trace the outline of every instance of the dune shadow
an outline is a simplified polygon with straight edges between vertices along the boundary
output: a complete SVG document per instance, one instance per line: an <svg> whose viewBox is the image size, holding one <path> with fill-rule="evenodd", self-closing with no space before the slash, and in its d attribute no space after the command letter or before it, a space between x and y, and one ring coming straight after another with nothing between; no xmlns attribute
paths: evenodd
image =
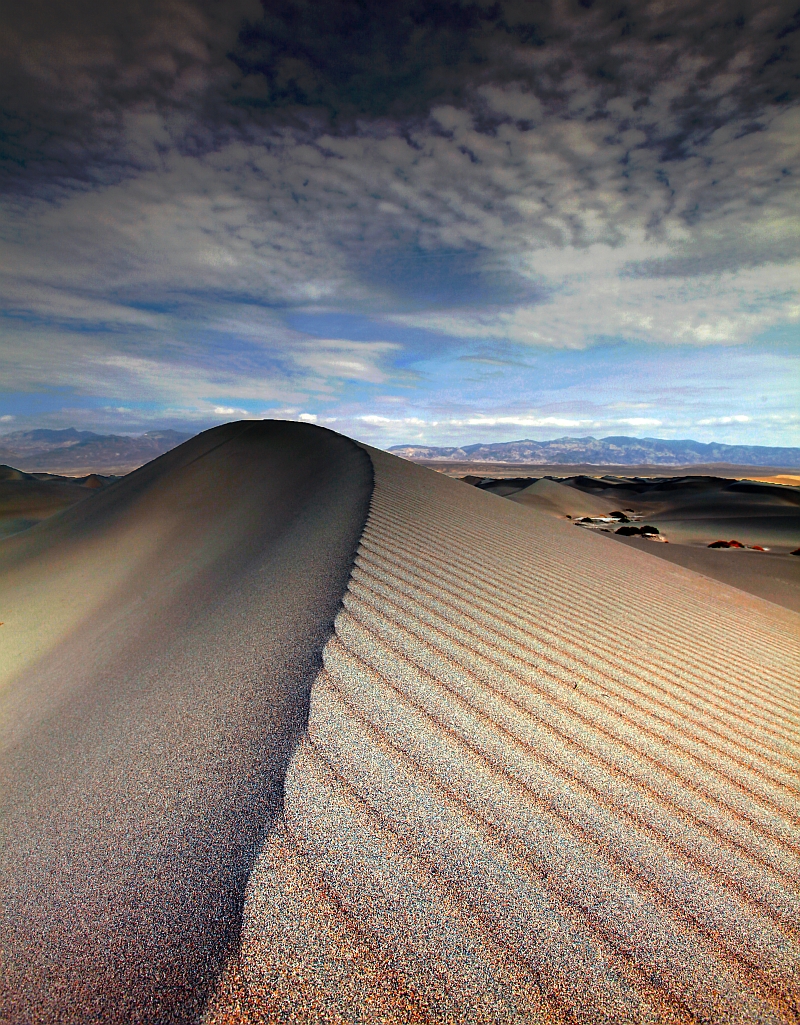
<svg viewBox="0 0 800 1025"><path fill-rule="evenodd" d="M54 577L50 599L55 609L61 586L87 609L57 644L5 687L0 705L5 732L0 741L0 885L2 889L0 1015L1 1021L181 1023L198 1021L225 962L239 941L246 882L267 833L281 812L287 764L308 720L310 692L349 577L372 493L372 463L361 447L331 432L301 424L266 422L226 426L192 440L91 503L91 512L68 511L11 553L17 581L28 565L57 564L69 577L71 544L77 561L92 556L99 577L135 535L160 539L129 555L130 570L97 604L70 589L70 581ZM37 614L47 615L47 594Z"/></svg>

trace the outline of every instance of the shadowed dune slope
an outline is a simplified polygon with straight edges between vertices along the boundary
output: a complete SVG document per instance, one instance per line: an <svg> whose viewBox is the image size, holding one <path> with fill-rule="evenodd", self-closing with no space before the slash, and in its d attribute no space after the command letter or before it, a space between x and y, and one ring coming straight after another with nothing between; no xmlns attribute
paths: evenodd
<svg viewBox="0 0 800 1025"><path fill-rule="evenodd" d="M654 482L580 478L574 478L572 490L588 489L595 498L618 503L615 508L631 506L640 512L674 543L706 545L717 538L735 538L746 544L758 544L789 552L800 544L800 490L794 487L721 478L688 476Z"/></svg>
<svg viewBox="0 0 800 1025"><path fill-rule="evenodd" d="M380 1022L789 1023L800 1018L800 778L799 616L659 559L614 543L371 449L376 474L372 505L336 629L324 652L324 669L312 689L309 726L287 770L284 821L270 834L248 883L241 947L216 993L206 1019L218 1025L277 1021Z"/></svg>
<svg viewBox="0 0 800 1025"><path fill-rule="evenodd" d="M244 890L256 853L282 805L284 772L298 735L306 724L310 689L347 582L372 491L372 467L366 452L345 438L309 425L268 422L230 424L197 437L93 497L0 545L0 964L0 1021L15 1023L177 1023L198 1021L224 960L238 945Z"/></svg>

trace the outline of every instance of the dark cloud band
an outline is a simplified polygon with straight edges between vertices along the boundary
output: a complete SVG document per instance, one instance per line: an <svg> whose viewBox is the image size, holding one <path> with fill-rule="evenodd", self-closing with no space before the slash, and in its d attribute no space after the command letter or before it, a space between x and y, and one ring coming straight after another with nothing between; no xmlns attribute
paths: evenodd
<svg viewBox="0 0 800 1025"><path fill-rule="evenodd" d="M50 183L106 181L157 160L159 144L197 153L214 148L230 136L253 138L278 123L292 122L339 132L363 131L367 121L416 122L443 101L473 107L484 130L493 131L499 115L480 101L479 86L515 82L538 99L546 113L572 117L609 119L610 132L636 125L666 159L675 159L732 118L743 122L741 131L759 131L759 117L771 106L793 103L800 92L800 15L795 1L767 5L757 0L675 3L500 0L467 3L456 0L263 0L241 0L221 6L208 0L112 5L86 0L82 3L16 5L6 8L1 64L0 163L7 189L33 191ZM148 113L161 114L167 135L140 148L125 135L126 119ZM653 89L671 83L670 106L652 103ZM627 118L613 117L613 100L625 97L631 105Z"/></svg>

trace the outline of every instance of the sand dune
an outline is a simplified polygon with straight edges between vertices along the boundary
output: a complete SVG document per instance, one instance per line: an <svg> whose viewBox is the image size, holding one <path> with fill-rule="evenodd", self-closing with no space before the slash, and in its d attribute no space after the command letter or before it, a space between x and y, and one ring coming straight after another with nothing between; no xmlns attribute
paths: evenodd
<svg viewBox="0 0 800 1025"><path fill-rule="evenodd" d="M44 473L30 474L0 463L0 539L30 528L45 519L87 497L94 491L107 486L117 478L92 474L77 479Z"/></svg>
<svg viewBox="0 0 800 1025"><path fill-rule="evenodd" d="M691 476L654 482L607 478L576 478L570 483L601 500L623 503L639 510L675 543L706 545L719 537L740 537L744 544L758 544L788 551L800 544L800 492L797 488L745 480Z"/></svg>
<svg viewBox="0 0 800 1025"><path fill-rule="evenodd" d="M723 550L697 546L676 544L653 544L645 539L612 535L615 541L643 550L648 554L686 568L775 603L800 614L800 559L778 553L765 553L735 549Z"/></svg>
<svg viewBox="0 0 800 1025"><path fill-rule="evenodd" d="M309 728L288 768L284 822L269 837L249 882L240 955L219 987L208 1022L314 1021L337 1022L791 1022L800 1014L800 902L798 616L620 545L608 561L608 541L371 450L376 472L374 500L334 636L324 650L325 669L312 689Z"/></svg>
<svg viewBox="0 0 800 1025"><path fill-rule="evenodd" d="M708 476L685 476L652 479L605 474L601 476L578 475L558 481L543 477L531 484L524 478L486 478L470 476L463 478L487 493L507 498L511 502L560 518L603 517L616 510L630 513L635 528L645 522L656 527L670 545L654 545L647 540L616 535L614 523L597 522L590 527L605 531L617 541L647 550L650 554L727 583L795 611L800 611L800 561L789 554L800 546L800 491L796 487ZM748 552L733 560L708 550L708 545L721 538L768 549L769 554Z"/></svg>
<svg viewBox="0 0 800 1025"><path fill-rule="evenodd" d="M7 731L0 751L7 851L0 870L8 901L0 1020L194 1022L212 1025L276 1022L790 1023L800 1021L800 642L800 616L562 520L308 426L232 425L199 437L88 502L0 546L6 590L0 600L13 629L0 712ZM41 595L55 614L45 623Z"/></svg>
<svg viewBox="0 0 800 1025"><path fill-rule="evenodd" d="M592 476L610 474L626 477L637 476L649 478L684 475L707 475L768 481L785 484L800 485L800 475L797 468L752 466L719 462L687 465L656 465L652 464L626 465L603 463L579 463L575 464L553 463L485 462L450 460L427 460L416 458L414 462L451 477L463 478L467 475L498 478L516 478L523 476L534 478L549 476L561 478L577 475Z"/></svg>
<svg viewBox="0 0 800 1025"><path fill-rule="evenodd" d="M790 486L706 476L688 476L651 479L632 477L607 476L578 475L558 481L543 477L530 484L529 479L482 479L476 476L465 478L483 490L521 504L560 516L603 515L615 510L633 509L654 523L676 543L706 545L718 537L741 536L743 543L773 547L788 552L800 545L800 490Z"/></svg>
<svg viewBox="0 0 800 1025"><path fill-rule="evenodd" d="M372 467L364 451L345 439L309 426L268 422L230 425L203 434L77 506L0 545L0 892L0 1020L11 1023L52 1022L176 1023L197 1021L224 960L238 941L244 887L265 831L280 811L285 764L307 717L308 693L343 592L372 489Z"/></svg>
<svg viewBox="0 0 800 1025"><path fill-rule="evenodd" d="M606 499L582 492L546 478L542 478L534 483L507 496L512 501L530 508L535 508L561 516L577 517L598 515L602 516L620 508L614 498Z"/></svg>

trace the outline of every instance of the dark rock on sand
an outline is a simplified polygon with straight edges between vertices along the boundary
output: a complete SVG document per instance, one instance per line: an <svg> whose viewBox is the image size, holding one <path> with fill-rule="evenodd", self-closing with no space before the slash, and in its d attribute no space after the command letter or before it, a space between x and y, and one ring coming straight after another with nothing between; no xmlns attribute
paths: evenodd
<svg viewBox="0 0 800 1025"><path fill-rule="evenodd" d="M641 527L631 526L622 526L615 531L616 534L624 536L651 536L660 534L659 529L650 525L645 525Z"/></svg>

